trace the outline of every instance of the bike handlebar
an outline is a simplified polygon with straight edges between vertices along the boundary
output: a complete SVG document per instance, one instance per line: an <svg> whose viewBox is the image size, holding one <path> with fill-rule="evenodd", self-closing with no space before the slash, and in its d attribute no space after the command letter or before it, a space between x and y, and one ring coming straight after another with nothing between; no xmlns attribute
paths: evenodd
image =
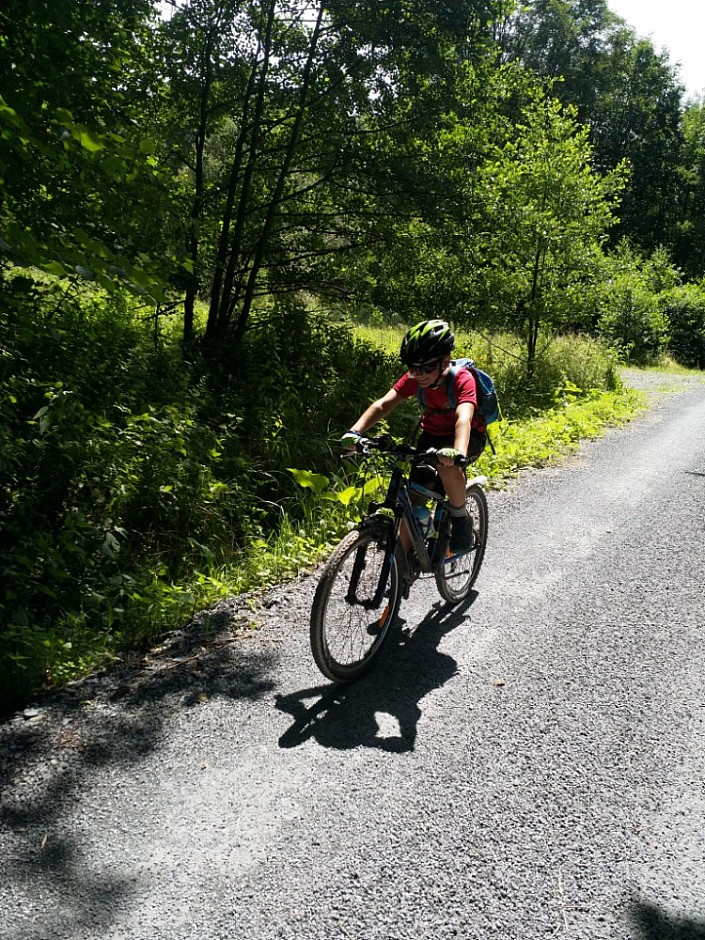
<svg viewBox="0 0 705 940"><path fill-rule="evenodd" d="M356 453L366 456L371 456L375 451L389 456L396 460L410 460L413 465L425 463L433 467L439 464L438 449L430 448L422 452L417 452L411 445L395 442L389 435L381 435L373 438L360 437L355 446ZM468 463L467 457L460 455L453 460L455 465L465 469Z"/></svg>

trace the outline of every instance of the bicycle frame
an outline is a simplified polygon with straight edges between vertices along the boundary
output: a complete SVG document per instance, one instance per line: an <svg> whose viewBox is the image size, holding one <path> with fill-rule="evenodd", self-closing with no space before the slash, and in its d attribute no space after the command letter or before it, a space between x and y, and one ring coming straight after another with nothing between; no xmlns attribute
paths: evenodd
<svg viewBox="0 0 705 940"><path fill-rule="evenodd" d="M414 504L411 499L410 490L421 495L425 501L432 500L444 509L449 505L444 496L408 479L409 478L398 464L393 467L384 501L380 503L372 502L369 508L369 513L361 526L377 525L382 519L386 520L386 534L385 557L375 595L370 601L362 601L355 596L364 561L362 555L355 560L347 597L349 602L355 602L375 610L381 602L392 562L399 539L402 522L406 523L414 551L418 560L420 572L429 573L433 571L435 560L429 551L424 533L414 513ZM390 509L394 515L393 525L390 518L378 515L379 509ZM426 455L408 454L416 464L422 463Z"/></svg>

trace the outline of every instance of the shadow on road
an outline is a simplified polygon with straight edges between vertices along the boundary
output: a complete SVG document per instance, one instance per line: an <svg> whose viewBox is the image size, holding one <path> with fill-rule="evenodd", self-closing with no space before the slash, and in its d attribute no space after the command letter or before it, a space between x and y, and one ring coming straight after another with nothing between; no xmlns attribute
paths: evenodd
<svg viewBox="0 0 705 940"><path fill-rule="evenodd" d="M186 628L173 633L157 648L144 652L140 658L114 667L107 673L38 699L34 707L0 725L0 849L7 880L11 880L20 898L26 889L35 894L37 880L50 895L66 899L67 936L72 935L71 922L96 928L113 921L117 900L130 898L135 886L121 878L93 873L82 835L71 824L75 804L107 768L137 764L160 745L174 715L203 706L213 698L256 701L273 690L276 654L248 642L246 633L234 632L228 612L200 617ZM0 912L0 936L4 936L2 919L11 912Z"/></svg>
<svg viewBox="0 0 705 940"><path fill-rule="evenodd" d="M133 660L116 665L108 672L41 698L24 713L0 725L0 855L3 859L6 879L20 904L24 898L39 930L43 930L43 911L34 908L36 897L51 898L70 936L87 931L99 936L114 922L116 910L125 909L141 889L137 880L92 866L88 835L75 820L76 808L98 780L109 779L110 768L138 766L161 745L172 724L185 710L206 707L217 700L258 702L274 692L281 646L262 640L249 644L249 617L244 617L239 634L227 612L207 614ZM437 650L440 639L463 620L464 607L452 610L439 606L414 630L397 630L368 678L353 688L323 686L279 699L277 706L297 719L279 743L286 748L313 736L326 746L344 748L363 744L397 752L413 749L422 696L442 685L456 670L455 660ZM9 911L0 911L0 937L13 914ZM394 727L380 727L381 717ZM309 709L305 703L311 698L316 700Z"/></svg>
<svg viewBox="0 0 705 940"><path fill-rule="evenodd" d="M276 654L248 645L246 635L233 633L225 616L214 617L206 615L183 630L175 631L160 645L103 673L37 699L36 707L27 708L19 716L0 725L0 794L6 797L23 773L36 773L38 761L45 772L67 760L75 772L105 764L137 761L160 742L166 720L178 710L198 707L212 697L257 700L273 689ZM43 791L48 795L54 786L64 793L70 781L60 774L48 774ZM9 810L7 798L0 805L0 816L5 819L23 819L22 810ZM33 801L26 811L35 817L41 807ZM53 813L54 799L47 799L46 813Z"/></svg>
<svg viewBox="0 0 705 940"><path fill-rule="evenodd" d="M639 936L645 940L705 940L705 922L688 919L674 919L658 906L637 901L632 904L632 918L639 932Z"/></svg>
<svg viewBox="0 0 705 940"><path fill-rule="evenodd" d="M425 619L413 629L397 627L367 674L357 682L349 685L324 684L276 698L276 708L293 716L294 722L279 739L280 748L296 747L312 738L325 747L345 749L363 746L391 752L406 752L414 749L417 724L421 715L420 701L431 691L440 687L457 672L457 664L453 658L439 651L438 646L444 635L464 621L466 612L477 595L474 591L463 604L452 609L439 601Z"/></svg>

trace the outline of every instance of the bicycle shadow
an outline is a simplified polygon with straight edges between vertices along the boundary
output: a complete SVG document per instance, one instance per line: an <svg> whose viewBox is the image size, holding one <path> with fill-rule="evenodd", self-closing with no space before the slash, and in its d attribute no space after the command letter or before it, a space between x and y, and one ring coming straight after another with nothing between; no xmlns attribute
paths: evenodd
<svg viewBox="0 0 705 940"><path fill-rule="evenodd" d="M457 663L452 657L438 650L439 643L448 632L464 622L467 610L478 595L473 591L463 603L453 608L439 601L419 624L411 628L397 625L369 672L359 681L349 685L323 684L286 695L278 695L275 700L276 708L294 717L294 722L279 739L279 747L292 748L313 739L323 747L342 749L368 747L399 753L413 750L421 711L420 702L430 692L440 687L457 673Z"/></svg>
<svg viewBox="0 0 705 940"><path fill-rule="evenodd" d="M645 940L705 940L705 921L686 918L680 919L670 915L658 905L641 901L633 901L631 913L633 922Z"/></svg>

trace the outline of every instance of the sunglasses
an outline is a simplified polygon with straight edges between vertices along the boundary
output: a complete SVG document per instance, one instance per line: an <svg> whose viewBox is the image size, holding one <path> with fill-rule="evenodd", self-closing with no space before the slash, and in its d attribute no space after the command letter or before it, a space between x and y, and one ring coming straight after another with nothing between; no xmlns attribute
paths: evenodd
<svg viewBox="0 0 705 940"><path fill-rule="evenodd" d="M409 372L413 374L423 374L425 375L430 374L435 371L442 360L440 358L429 363L410 364L409 368Z"/></svg>

